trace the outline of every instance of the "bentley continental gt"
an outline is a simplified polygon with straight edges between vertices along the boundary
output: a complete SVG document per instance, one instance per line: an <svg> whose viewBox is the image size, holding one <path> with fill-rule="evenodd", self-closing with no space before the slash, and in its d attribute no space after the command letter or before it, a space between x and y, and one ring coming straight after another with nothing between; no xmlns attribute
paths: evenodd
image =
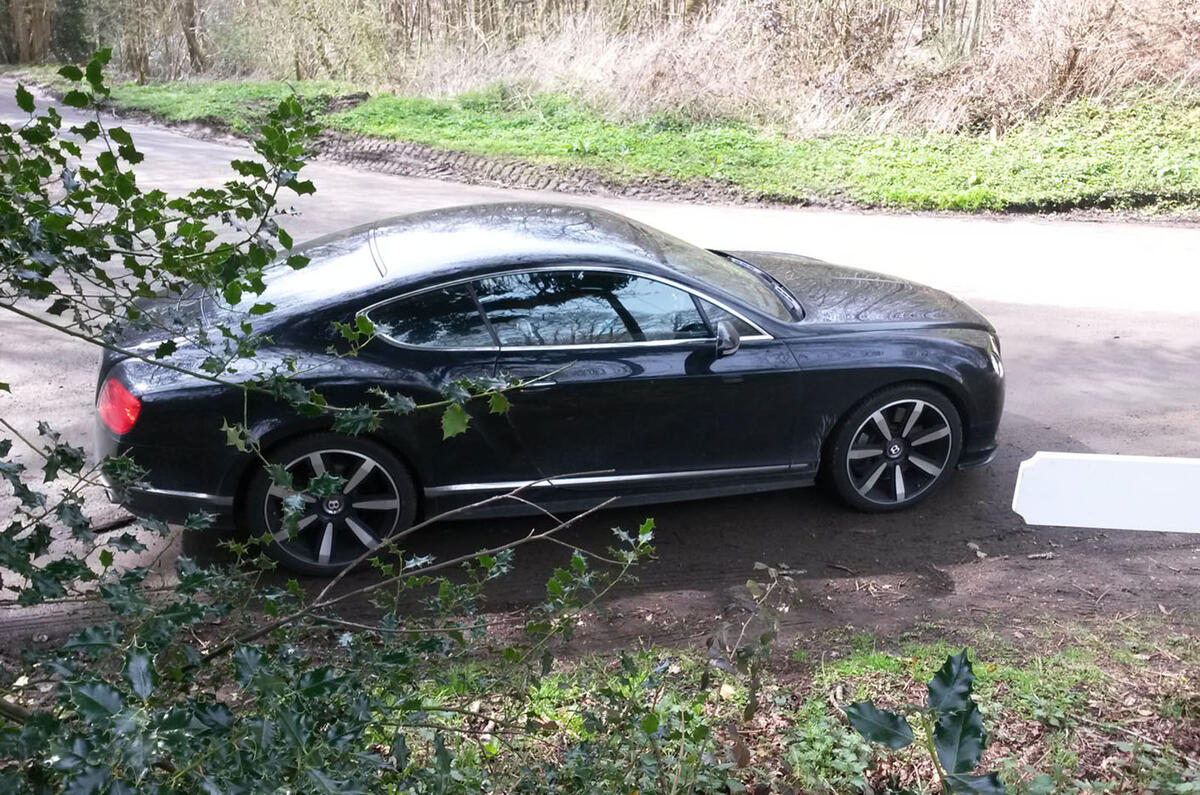
<svg viewBox="0 0 1200 795"><path fill-rule="evenodd" d="M600 497L618 496L622 504L661 502L806 486L821 478L852 508L876 512L901 510L931 496L958 470L987 464L994 455L1004 393L1000 344L992 324L965 303L941 291L901 279L790 254L703 249L612 212L572 205L508 203L438 209L372 223L313 241L303 249L311 263L301 270L273 266L259 300L276 305L270 314L247 319L271 341L257 350L255 366L320 359L338 339L333 323L369 318L376 333L357 355L303 371L296 379L344 406L367 401L372 388L434 402L455 379L504 376L536 381L512 393L508 413L473 412L468 432L444 441L437 411L388 418L376 432L352 437L333 433L328 418L303 416L282 402L255 397L244 403L241 388L213 383L115 352L103 356L97 388L96 444L101 454L129 454L149 472L145 483L120 493L129 511L177 523L196 510L215 514L219 524L276 539L270 551L287 567L316 575L336 572L388 536L424 518L529 484L523 495L549 509L593 505ZM258 458L229 446L220 428L245 416L267 457L286 466L298 488L325 472L340 476L340 491L321 499L308 497L296 531L282 529L283 490L273 486ZM237 317L249 307L186 294L146 308L205 323ZM528 512L528 504L500 500L472 514ZM129 334L118 348L160 343Z"/></svg>

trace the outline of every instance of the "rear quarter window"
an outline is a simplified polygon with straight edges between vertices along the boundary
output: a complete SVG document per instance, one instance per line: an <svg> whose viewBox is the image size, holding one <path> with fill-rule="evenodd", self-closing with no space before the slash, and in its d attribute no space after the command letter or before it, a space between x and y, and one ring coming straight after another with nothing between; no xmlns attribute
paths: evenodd
<svg viewBox="0 0 1200 795"><path fill-rule="evenodd" d="M396 343L411 346L437 348L462 348L495 347L495 341L481 315L474 299L466 284L430 290L390 301L368 309L365 314L374 325L376 334Z"/></svg>

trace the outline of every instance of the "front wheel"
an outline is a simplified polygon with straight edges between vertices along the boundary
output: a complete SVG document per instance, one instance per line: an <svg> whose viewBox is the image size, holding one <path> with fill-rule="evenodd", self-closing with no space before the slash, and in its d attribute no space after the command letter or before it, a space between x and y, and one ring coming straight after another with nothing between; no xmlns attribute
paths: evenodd
<svg viewBox="0 0 1200 795"><path fill-rule="evenodd" d="M841 498L851 506L867 512L886 512L904 509L929 496L948 479L959 458L962 442L962 423L958 411L946 396L931 387L913 385L888 388L869 397L851 410L835 430L826 466L831 482Z"/></svg>
<svg viewBox="0 0 1200 795"><path fill-rule="evenodd" d="M247 493L244 518L251 536L267 534L274 538L266 551L284 567L300 573L331 577L391 536L411 526L416 514L416 489L403 463L385 447L372 441L322 432L287 444L269 454L270 461L283 465L291 476L294 492L272 484L265 470L256 471ZM303 504L295 529L284 526L284 498L297 493ZM319 477L325 488L318 489L326 496L316 497L303 493Z"/></svg>

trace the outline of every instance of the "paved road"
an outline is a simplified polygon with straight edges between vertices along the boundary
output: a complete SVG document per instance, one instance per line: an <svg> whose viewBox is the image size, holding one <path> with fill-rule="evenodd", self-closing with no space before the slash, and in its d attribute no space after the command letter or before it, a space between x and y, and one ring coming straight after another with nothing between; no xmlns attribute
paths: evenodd
<svg viewBox="0 0 1200 795"><path fill-rule="evenodd" d="M1000 456L988 470L961 474L948 492L907 515L874 518L846 512L813 490L610 513L579 536L605 545L608 527L653 513L662 529L664 560L627 594L631 611L661 612L663 627L718 613L732 586L745 581L756 559L807 568L809 603L822 606L796 621L850 621L879 625L927 614L1023 605L1095 609L1171 609L1192 603L1200 576L1200 536L1028 530L1009 508L1017 464L1038 449L1158 455L1197 455L1200 450L1200 229L1154 224L866 213L683 204L502 190L376 174L319 162L309 171L319 191L295 204L301 214L288 225L297 240L389 215L446 205L529 197L606 206L708 247L791 251L916 279L955 292L973 303L996 324L1003 342L1009 389ZM85 439L90 425L96 352L12 318L0 315L3 379L13 384L13 396L0 395L0 414L28 426L43 416L75 438ZM126 123L146 157L138 180L174 193L224 179L230 158L247 154L239 144L204 141L154 127ZM460 524L428 541L434 551L464 544L476 545L527 524ZM0 81L0 120L17 119L10 85ZM518 602L535 595L516 585L498 592L498 601ZM550 567L555 553L533 552L533 566ZM1027 553L1056 550L1055 561L1028 561ZM989 557L979 562L966 542L974 540Z"/></svg>

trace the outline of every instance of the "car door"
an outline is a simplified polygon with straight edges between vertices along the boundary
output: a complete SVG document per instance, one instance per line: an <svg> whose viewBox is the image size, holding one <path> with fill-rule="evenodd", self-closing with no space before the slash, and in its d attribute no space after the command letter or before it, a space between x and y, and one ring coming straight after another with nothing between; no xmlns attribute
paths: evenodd
<svg viewBox="0 0 1200 795"><path fill-rule="evenodd" d="M460 379L475 380L494 377L498 348L495 337L480 314L468 284L455 284L416 292L375 304L362 312L374 323L376 337L358 357L373 363L379 388L409 396L420 404L441 401L445 390ZM444 440L440 409L425 409L387 421L381 431L413 461L420 461L420 479L428 490L461 484L537 478L539 470L524 454L508 419L488 412L486 402L478 401L466 405L471 419L467 432Z"/></svg>
<svg viewBox="0 0 1200 795"><path fill-rule="evenodd" d="M794 410L801 396L797 362L786 346L753 327L736 354L718 357L712 324L700 307L726 311L665 280L616 269L575 266L537 269L480 279L473 287L500 347L496 371L527 379L541 377L545 380L513 393L510 416L520 440L545 477L575 475L604 482L670 480L680 487L718 471L737 470L745 473L786 470L790 463Z"/></svg>

